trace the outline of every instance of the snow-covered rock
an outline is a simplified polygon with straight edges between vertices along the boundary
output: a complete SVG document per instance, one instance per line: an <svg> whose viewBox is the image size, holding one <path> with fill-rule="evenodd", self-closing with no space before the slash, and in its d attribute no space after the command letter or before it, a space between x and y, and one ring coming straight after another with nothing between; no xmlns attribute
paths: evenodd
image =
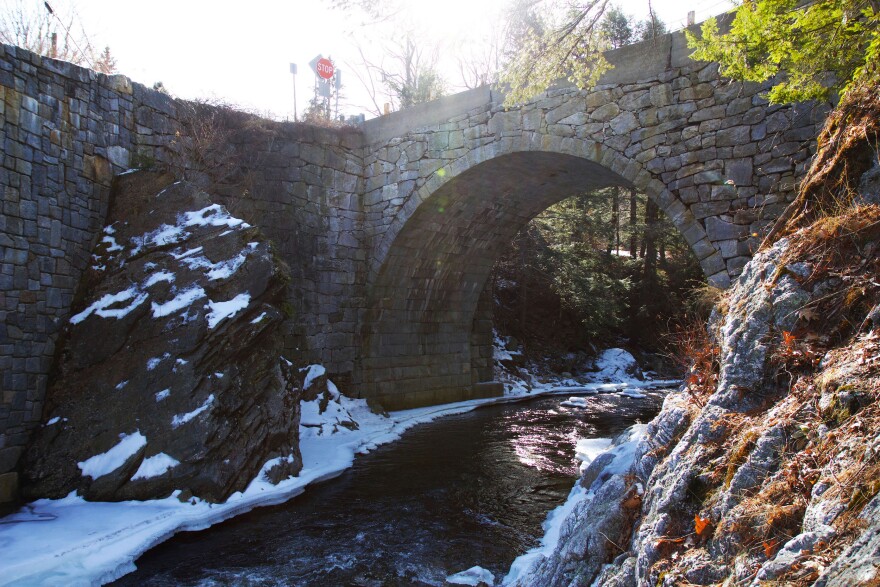
<svg viewBox="0 0 880 587"><path fill-rule="evenodd" d="M636 360L628 351L618 348L605 349L596 359L595 364L596 372L590 374L590 379L599 382L629 382L640 381L644 379L640 368Z"/></svg>
<svg viewBox="0 0 880 587"><path fill-rule="evenodd" d="M467 570L457 573L446 578L446 583L456 585L465 585L477 587L483 585L491 587L495 584L495 577L491 572L479 566L475 566Z"/></svg>
<svg viewBox="0 0 880 587"><path fill-rule="evenodd" d="M92 501L160 498L179 490L216 502L245 487L269 458L285 457L272 476L278 479L297 472L301 466L297 440L300 376L280 360L282 345L279 326L285 318L279 309L288 276L260 232L212 202L208 194L156 172L138 172L119 177L104 236L94 251L94 266L83 280L65 336L56 376L47 393L47 419L55 424L37 429L23 459L23 491L25 498L60 498L75 490Z"/></svg>

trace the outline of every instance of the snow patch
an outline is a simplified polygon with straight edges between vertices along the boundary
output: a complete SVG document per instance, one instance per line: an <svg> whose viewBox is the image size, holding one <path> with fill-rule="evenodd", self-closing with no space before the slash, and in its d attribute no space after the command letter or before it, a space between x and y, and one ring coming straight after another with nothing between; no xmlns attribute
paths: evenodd
<svg viewBox="0 0 880 587"><path fill-rule="evenodd" d="M207 306L210 310L206 317L209 329L213 329L224 319L233 316L242 310L246 309L250 301L250 293L237 294L233 299L223 302L214 302L209 300Z"/></svg>
<svg viewBox="0 0 880 587"><path fill-rule="evenodd" d="M231 259L214 264L207 274L208 280L216 280L229 278L231 276L238 270L245 261L247 257L247 253L243 252Z"/></svg>
<svg viewBox="0 0 880 587"><path fill-rule="evenodd" d="M596 360L596 365L598 372L591 374L591 378L597 381L611 381L625 383L639 382L641 380L635 375L640 372L638 365L635 359L630 353L623 349L617 348L611 348L603 351Z"/></svg>
<svg viewBox="0 0 880 587"><path fill-rule="evenodd" d="M216 398L211 393L202 405L194 410L185 414L173 416L171 424L172 424L172 428L176 428L183 424L187 423L210 408Z"/></svg>
<svg viewBox="0 0 880 587"><path fill-rule="evenodd" d="M493 586L495 582L494 575L489 571L479 566L474 566L469 569L450 576L446 577L446 582L452 584L463 585L467 585L476 587L484 584L489 586Z"/></svg>
<svg viewBox="0 0 880 587"><path fill-rule="evenodd" d="M173 283L175 280L175 275L167 271L161 271L152 275L145 281L143 286L145 289L150 287L160 282L166 282Z"/></svg>
<svg viewBox="0 0 880 587"><path fill-rule="evenodd" d="M107 294L103 296L81 312L72 317L69 321L73 324L78 324L87 318L93 313L104 318L113 318L120 319L124 317L148 298L147 294L141 294L136 287L133 286L125 290L114 294ZM128 305L120 308L111 308L113 305L128 301L132 300Z"/></svg>
<svg viewBox="0 0 880 587"><path fill-rule="evenodd" d="M46 422L45 426L50 426L55 424L59 422L61 418L57 416L52 418Z"/></svg>
<svg viewBox="0 0 880 587"><path fill-rule="evenodd" d="M170 388L167 388L155 394L155 400L157 403L162 401L169 397L170 393Z"/></svg>
<svg viewBox="0 0 880 587"><path fill-rule="evenodd" d="M321 365L317 364L312 364L302 370L309 369L305 377L303 385L303 389L308 389L316 379L325 375L327 370Z"/></svg>
<svg viewBox="0 0 880 587"><path fill-rule="evenodd" d="M199 246L182 252L179 250L170 252L171 256L175 258L176 260L180 260L195 254L199 253L203 250L203 246Z"/></svg>
<svg viewBox="0 0 880 587"><path fill-rule="evenodd" d="M199 285L195 285L179 293L170 300L162 304L158 304L154 302L151 303L152 316L155 318L161 318L180 311L190 306L193 302L206 296L205 291Z"/></svg>
<svg viewBox="0 0 880 587"><path fill-rule="evenodd" d="M184 226L225 226L232 228L239 226L246 228L250 226L242 220L231 216L219 204L214 204L197 211L185 212L182 216L182 222Z"/></svg>
<svg viewBox="0 0 880 587"><path fill-rule="evenodd" d="M144 459L136 472L131 478L132 481L140 479L146 479L159 476L165 473L172 468L180 464L180 462L172 457L164 453L159 453L155 455Z"/></svg>
<svg viewBox="0 0 880 587"><path fill-rule="evenodd" d="M150 371L154 370L161 362L161 361L170 357L170 353L165 353L160 357L154 357L147 360L146 366L146 370Z"/></svg>
<svg viewBox="0 0 880 587"><path fill-rule="evenodd" d="M262 312L261 314L251 321L251 324L256 324L263 320L266 316L267 314L266 312Z"/></svg>
<svg viewBox="0 0 880 587"><path fill-rule="evenodd" d="M611 438L585 438L577 440L575 451L575 458L581 462L581 469L582 471L600 454L609 448L612 442Z"/></svg>
<svg viewBox="0 0 880 587"><path fill-rule="evenodd" d="M102 238L102 242L108 245L106 252L111 252L120 251L124 248L118 244L113 236L107 235Z"/></svg>
<svg viewBox="0 0 880 587"><path fill-rule="evenodd" d="M93 456L86 460L78 463L83 476L88 476L93 479L97 479L114 471L125 464L125 462L147 444L147 439L138 430L129 435L120 434L120 442L106 452Z"/></svg>

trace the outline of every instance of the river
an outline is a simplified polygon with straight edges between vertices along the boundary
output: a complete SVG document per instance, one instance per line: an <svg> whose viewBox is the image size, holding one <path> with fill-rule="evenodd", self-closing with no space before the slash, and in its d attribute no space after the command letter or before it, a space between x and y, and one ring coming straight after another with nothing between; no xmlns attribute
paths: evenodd
<svg viewBox="0 0 880 587"><path fill-rule="evenodd" d="M137 561L138 570L113 584L123 586L208 586L231 585L260 586L343 586L443 585L447 576L479 564L501 579L515 557L536 545L543 534L541 525L548 512L565 500L578 473L573 451L578 438L612 437L637 420L647 421L659 410L664 391L648 391L644 400L609 394L590 397L586 409L560 407L564 395L486 407L416 427L398 441L358 458L353 467L337 478L309 488L304 494L280 506L259 509L203 531L183 533L151 550Z"/></svg>

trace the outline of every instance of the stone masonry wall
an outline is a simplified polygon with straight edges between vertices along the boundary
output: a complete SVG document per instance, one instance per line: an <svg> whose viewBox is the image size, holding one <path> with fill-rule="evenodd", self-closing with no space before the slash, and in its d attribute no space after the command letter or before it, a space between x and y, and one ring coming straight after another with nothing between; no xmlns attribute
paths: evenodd
<svg viewBox="0 0 880 587"><path fill-rule="evenodd" d="M259 128L232 133L228 139L238 154L236 163L247 177L237 175L208 189L233 213L260 227L275 244L279 254L290 266L292 275L288 310L294 319L287 321L286 350L301 361L324 364L335 381L344 385L354 368L358 311L364 304L363 290L367 252L363 246L364 237L362 228L360 134L350 129L327 129L252 119Z"/></svg>
<svg viewBox="0 0 880 587"><path fill-rule="evenodd" d="M0 399L0 502L7 498L16 480L14 470L29 430L39 422L48 375L52 364L59 327L66 320L80 275L89 263L90 250L105 218L112 174L129 166L132 159L167 160L171 153L164 147L172 141L175 111L170 98L130 82L124 76L106 76L62 62L46 59L14 47L0 45L0 141L4 145L0 161L0 187L3 191L3 206L0 218L0 368L3 384Z"/></svg>

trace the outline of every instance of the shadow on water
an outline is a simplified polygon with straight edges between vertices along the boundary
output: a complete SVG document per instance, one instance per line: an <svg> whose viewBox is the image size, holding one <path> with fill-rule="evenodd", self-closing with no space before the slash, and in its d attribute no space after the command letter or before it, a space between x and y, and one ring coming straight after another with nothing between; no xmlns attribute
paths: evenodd
<svg viewBox="0 0 880 587"><path fill-rule="evenodd" d="M659 410L663 392L648 392L647 399L632 399L615 395L592 396L587 409L571 409L558 406L565 396L543 398L522 403L491 406L414 428L397 441L358 458L353 467L334 480L309 488L304 494L283 505L259 509L201 532L183 533L153 549L137 561L138 570L113 584L126 586L301 585L340 586L443 585L446 576L479 564L502 578L513 559L538 543L546 513L564 501L578 472L573 449L578 438L613 436L637 420L647 421Z"/></svg>

